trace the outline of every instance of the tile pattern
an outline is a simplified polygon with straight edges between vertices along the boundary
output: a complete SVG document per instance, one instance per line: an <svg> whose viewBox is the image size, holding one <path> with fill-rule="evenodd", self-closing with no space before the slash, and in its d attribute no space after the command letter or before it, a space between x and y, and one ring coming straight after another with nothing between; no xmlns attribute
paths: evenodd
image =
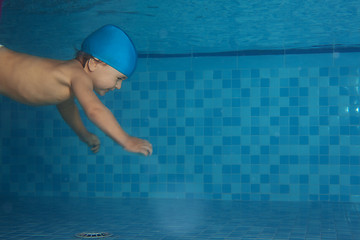
<svg viewBox="0 0 360 240"><path fill-rule="evenodd" d="M250 202L203 200L137 199L110 199L98 198L94 199L76 198L21 198L19 199L0 199L0 238L10 240L25 240L29 239L64 240L78 239L74 235L84 232L107 232L113 234L113 237L104 239L118 240L116 239L131 240L144 239L151 240L183 239L244 240L252 239L265 240L297 239L316 240L333 240L337 239L360 240L360 221L360 204L350 203L302 202L262 202L258 201Z"/></svg>
<svg viewBox="0 0 360 240"><path fill-rule="evenodd" d="M35 196L177 198L198 199L300 201L360 201L360 134L359 53L321 54L172 58L140 59L136 74L123 84L122 89L101 98L126 130L133 135L149 139L154 145L154 155L146 158L124 152L85 118L85 124L102 139L102 150L94 156L65 124L53 106L34 108L16 103L4 97L0 98L1 165L0 172L1 179L0 190L4 195Z"/></svg>

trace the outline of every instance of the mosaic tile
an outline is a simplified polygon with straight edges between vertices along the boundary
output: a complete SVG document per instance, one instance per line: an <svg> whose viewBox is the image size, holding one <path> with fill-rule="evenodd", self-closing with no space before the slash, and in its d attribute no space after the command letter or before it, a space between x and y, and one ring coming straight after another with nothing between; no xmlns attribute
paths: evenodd
<svg viewBox="0 0 360 240"><path fill-rule="evenodd" d="M90 196L129 197L152 196L213 199L321 201L350 201L359 202L360 191L358 147L360 143L358 82L360 53L341 53L335 60L333 54L320 54L249 56L214 57L196 57L196 69L190 59L182 58L162 59L140 59L141 64L136 73L122 89L101 99L115 115L125 130L132 134L149 140L154 146L154 156L145 158L125 152L102 133L81 113L88 128L99 136L103 146L98 155L92 155L62 120L54 106L35 108L18 104L4 97L0 97L1 159L1 178L0 191L2 195L33 196Z"/></svg>

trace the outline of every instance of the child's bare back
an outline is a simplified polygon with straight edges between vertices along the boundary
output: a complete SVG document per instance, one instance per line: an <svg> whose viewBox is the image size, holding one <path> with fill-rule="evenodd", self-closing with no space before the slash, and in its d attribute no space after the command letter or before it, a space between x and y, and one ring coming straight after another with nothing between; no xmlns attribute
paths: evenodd
<svg viewBox="0 0 360 240"><path fill-rule="evenodd" d="M76 60L66 61L62 61L37 57L21 53L15 52L4 47L0 47L0 93L19 102L26 104L35 105L58 104L70 98L72 94L71 91L71 77L68 75L76 73L81 75L82 68L81 64Z"/></svg>

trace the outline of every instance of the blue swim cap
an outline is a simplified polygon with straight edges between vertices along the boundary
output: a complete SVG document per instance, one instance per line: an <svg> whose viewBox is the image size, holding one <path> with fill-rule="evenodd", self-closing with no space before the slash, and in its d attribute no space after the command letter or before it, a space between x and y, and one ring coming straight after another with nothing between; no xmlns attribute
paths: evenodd
<svg viewBox="0 0 360 240"><path fill-rule="evenodd" d="M82 43L81 51L85 52L98 59L104 62L114 68L128 77L132 74L135 68L137 59L137 55L136 50L132 42L128 36L121 29L116 26L110 24L102 27L97 30L89 35Z"/></svg>

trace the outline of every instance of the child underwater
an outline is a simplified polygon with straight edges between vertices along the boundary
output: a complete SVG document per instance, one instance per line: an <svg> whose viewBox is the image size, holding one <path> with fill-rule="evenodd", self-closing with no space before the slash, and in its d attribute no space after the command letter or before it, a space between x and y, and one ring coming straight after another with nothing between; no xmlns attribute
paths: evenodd
<svg viewBox="0 0 360 240"><path fill-rule="evenodd" d="M22 103L35 106L55 104L62 117L80 138L84 142L89 146L94 153L99 152L100 142L98 137L87 130L81 120L78 108L74 100L77 99L89 119L107 135L126 150L130 152L137 153L147 156L152 154L152 145L146 140L131 136L124 131L111 112L99 99L95 93L103 95L110 91L120 88L123 81L132 75L136 65L137 55L134 45L126 33L116 26L110 24L102 27L92 33L83 41L82 46L75 59L64 61L39 57L13 51L0 44L0 94Z"/></svg>

